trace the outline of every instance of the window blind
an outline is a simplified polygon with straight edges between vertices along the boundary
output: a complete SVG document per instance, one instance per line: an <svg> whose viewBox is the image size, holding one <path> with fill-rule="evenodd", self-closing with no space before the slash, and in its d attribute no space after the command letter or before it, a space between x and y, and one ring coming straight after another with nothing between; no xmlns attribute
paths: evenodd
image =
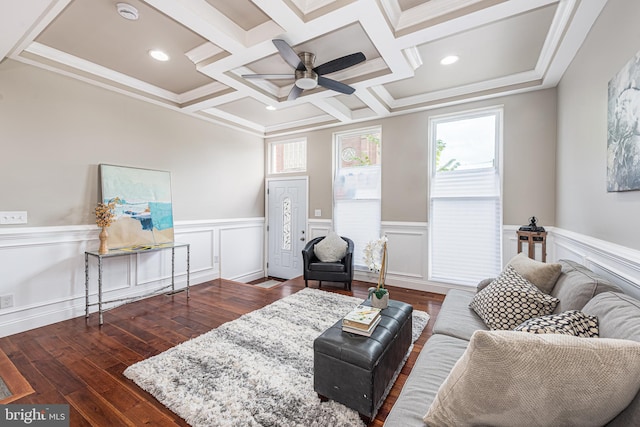
<svg viewBox="0 0 640 427"><path fill-rule="evenodd" d="M501 222L502 215L500 187L500 178L495 168L436 173L431 182L430 237L430 276L432 280L475 286L480 280L490 277L495 277L501 270Z"/></svg>
<svg viewBox="0 0 640 427"><path fill-rule="evenodd" d="M365 268L363 257L365 247L368 242L379 238L381 229L381 204L380 195L381 169L380 165L337 169L334 185L334 228L337 234L348 237L354 241L354 266Z"/></svg>

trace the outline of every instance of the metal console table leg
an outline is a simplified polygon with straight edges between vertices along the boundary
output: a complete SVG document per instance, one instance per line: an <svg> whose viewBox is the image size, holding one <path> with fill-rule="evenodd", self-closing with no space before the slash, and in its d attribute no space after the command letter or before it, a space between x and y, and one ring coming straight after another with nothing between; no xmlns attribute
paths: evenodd
<svg viewBox="0 0 640 427"><path fill-rule="evenodd" d="M138 300L146 297L163 293L167 295L173 295L185 289L175 290L175 247L186 247L186 291L187 299L190 299L190 244L170 243L160 245L129 248L115 249L110 251L106 254L90 251L85 252L85 316L88 320L90 314L89 310L92 305L98 305L99 326L103 324L103 306L106 304L120 302L124 304ZM108 258L120 256L138 254L144 252L151 252L171 248L171 283L160 288L145 294L135 296L109 300L103 300L103 258ZM95 303L90 303L89 298L89 256L93 256L97 258L98 266L98 301ZM171 289L167 294L167 289L170 285Z"/></svg>

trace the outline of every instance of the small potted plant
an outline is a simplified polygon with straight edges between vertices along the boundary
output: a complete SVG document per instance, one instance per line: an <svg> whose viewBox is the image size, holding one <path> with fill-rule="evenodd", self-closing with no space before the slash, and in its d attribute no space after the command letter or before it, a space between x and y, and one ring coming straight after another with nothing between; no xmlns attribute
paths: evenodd
<svg viewBox="0 0 640 427"><path fill-rule="evenodd" d="M113 222L116 215L114 211L115 207L119 202L119 198L115 198L106 203L100 202L95 209L96 222L97 226L101 228L101 232L99 233L100 245L98 253L101 254L108 254L108 247L107 243L108 235L107 229Z"/></svg>
<svg viewBox="0 0 640 427"><path fill-rule="evenodd" d="M364 250L364 260L369 270L378 273L378 282L376 287L370 287L368 291L372 306L383 309L387 307L389 298L389 291L384 287L385 283L387 268L387 244L388 240L385 235L379 239L374 241L370 241L366 246Z"/></svg>

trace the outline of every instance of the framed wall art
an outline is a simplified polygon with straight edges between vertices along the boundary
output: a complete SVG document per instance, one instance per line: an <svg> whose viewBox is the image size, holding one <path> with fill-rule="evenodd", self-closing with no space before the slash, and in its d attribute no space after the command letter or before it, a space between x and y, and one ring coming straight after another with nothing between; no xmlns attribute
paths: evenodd
<svg viewBox="0 0 640 427"><path fill-rule="evenodd" d="M636 190L640 190L640 51L623 66L623 68L608 82L608 129L607 152L607 191L612 192Z"/></svg>
<svg viewBox="0 0 640 427"><path fill-rule="evenodd" d="M108 245L110 249L170 243L174 242L174 230L172 209L171 180L170 172L112 165L100 164L101 200L104 204L118 198L115 210L115 220L109 228L109 241Z"/></svg>

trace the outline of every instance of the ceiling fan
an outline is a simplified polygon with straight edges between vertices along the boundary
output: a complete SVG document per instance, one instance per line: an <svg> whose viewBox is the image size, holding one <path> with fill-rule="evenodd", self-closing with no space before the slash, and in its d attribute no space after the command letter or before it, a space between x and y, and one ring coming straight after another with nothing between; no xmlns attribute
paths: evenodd
<svg viewBox="0 0 640 427"><path fill-rule="evenodd" d="M295 78L294 84L288 96L288 100L295 100L306 89L314 89L317 85L345 94L352 94L355 90L354 88L338 81L323 77L324 74L328 74L342 70L367 60L362 52L355 53L338 58L318 66L314 68L315 55L307 52L296 53L286 41L279 39L274 39L272 41L285 61L291 65L295 70L295 75L287 74L248 74L242 75L243 78L250 79L288 79Z"/></svg>

